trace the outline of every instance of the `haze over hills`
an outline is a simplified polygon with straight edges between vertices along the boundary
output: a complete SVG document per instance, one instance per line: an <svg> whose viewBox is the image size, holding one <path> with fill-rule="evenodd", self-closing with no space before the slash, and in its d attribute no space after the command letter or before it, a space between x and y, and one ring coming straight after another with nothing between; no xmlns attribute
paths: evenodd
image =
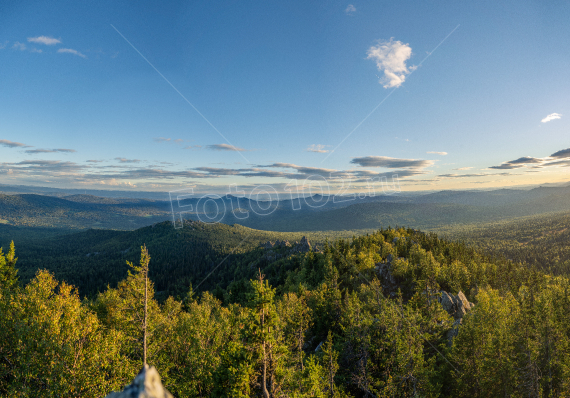
<svg viewBox="0 0 570 398"><path fill-rule="evenodd" d="M453 224L485 223L554 212L570 211L570 186L538 187L527 190L504 189L488 191L443 191L413 196L400 194L371 196L325 196L315 195L311 197L269 201L258 201L229 195L225 197L201 198L196 197L170 201L135 198L112 198L81 194L58 197L32 194L0 195L0 223L15 226L53 227L71 229L103 228L125 230L130 230L162 221L182 218L210 222L221 222L229 225L238 224L256 229L280 231L313 231L370 229L398 225L412 226L416 228L437 228Z"/></svg>

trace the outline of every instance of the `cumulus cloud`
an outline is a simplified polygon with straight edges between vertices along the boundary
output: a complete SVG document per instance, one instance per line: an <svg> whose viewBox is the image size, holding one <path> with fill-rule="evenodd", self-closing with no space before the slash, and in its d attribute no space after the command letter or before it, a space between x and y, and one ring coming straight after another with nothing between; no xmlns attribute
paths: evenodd
<svg viewBox="0 0 570 398"><path fill-rule="evenodd" d="M375 61L379 71L384 73L383 77L380 81L384 88L399 87L405 80L406 75L410 74L416 67L408 67L406 63L412 55L412 50L409 44L404 44L400 41L394 41L392 37L389 41L385 41L379 40L377 44L370 47L367 52L367 59L371 59Z"/></svg>
<svg viewBox="0 0 570 398"><path fill-rule="evenodd" d="M317 144L312 144L305 150L309 152L322 153L328 153L329 151L330 150L325 150L325 145Z"/></svg>
<svg viewBox="0 0 570 398"><path fill-rule="evenodd" d="M29 154L48 153L75 153L76 151L77 150L69 149L35 149L33 150L26 150L25 153Z"/></svg>
<svg viewBox="0 0 570 398"><path fill-rule="evenodd" d="M562 115L557 113L553 113L548 115L540 121L543 123L546 123L553 120L558 119L560 119Z"/></svg>
<svg viewBox="0 0 570 398"><path fill-rule="evenodd" d="M139 163L142 161L138 159L129 159L117 157L117 158L114 159L118 161L121 163Z"/></svg>
<svg viewBox="0 0 570 398"><path fill-rule="evenodd" d="M355 13L356 11L356 9L354 5L353 4L349 4L345 10L345 13L349 15L351 15Z"/></svg>
<svg viewBox="0 0 570 398"><path fill-rule="evenodd" d="M83 58L87 58L85 55L76 50L68 48L61 48L56 51L59 53L69 53Z"/></svg>
<svg viewBox="0 0 570 398"><path fill-rule="evenodd" d="M373 167L396 168L422 168L431 166L434 162L430 160L402 159L388 157L382 156L369 156L365 157L353 158L350 163L356 164L362 167Z"/></svg>
<svg viewBox="0 0 570 398"><path fill-rule="evenodd" d="M39 36L37 37L30 37L27 39L29 43L30 42L47 45L53 45L61 43L61 41L52 37L43 36Z"/></svg>
<svg viewBox="0 0 570 398"><path fill-rule="evenodd" d="M430 154L435 154L439 155L444 156L448 154L447 152L441 152L433 151L429 151L425 153Z"/></svg>
<svg viewBox="0 0 570 398"><path fill-rule="evenodd" d="M223 151L233 151L242 152L247 151L246 149L227 144L217 144L213 145L209 145L205 147L210 150Z"/></svg>
<svg viewBox="0 0 570 398"><path fill-rule="evenodd" d="M1 141L0 139L0 145L11 148L22 147L24 148L31 147L22 143L16 142L11 141L2 139Z"/></svg>

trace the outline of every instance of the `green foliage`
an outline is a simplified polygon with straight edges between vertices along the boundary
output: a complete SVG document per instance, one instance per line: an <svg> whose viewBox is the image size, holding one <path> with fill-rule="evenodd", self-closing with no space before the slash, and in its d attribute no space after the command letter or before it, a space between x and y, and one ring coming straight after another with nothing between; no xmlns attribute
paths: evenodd
<svg viewBox="0 0 570 398"><path fill-rule="evenodd" d="M13 277L4 277L0 297L0 395L47 397L100 397L127 384L139 370L142 362L144 288L147 271L150 277L147 288L148 310L148 363L157 367L167 388L177 396L198 397L383 397L488 397L503 396L562 397L570 395L570 281L564 276L555 276L494 256L489 256L469 246L410 229L390 229L322 245L322 252L296 253L258 248L259 241L268 237L260 233L233 256L207 289L195 289L195 280L182 283L184 301L171 297L157 298L156 280L174 270L163 266L172 233L158 225L139 232L139 238L149 238L152 261L143 247L138 265L129 264L122 281L81 302L77 290L65 282L59 283L48 271L40 271L21 289ZM186 239L194 239L196 251L212 260L215 251L198 247L227 247L242 238L243 227L197 225L175 233ZM454 320L438 302L441 289L455 295L461 290L475 306L459 321ZM15 253L13 245L7 255L0 256L2 275L15 275ZM380 264L390 271L392 283L379 274ZM191 271L202 275L212 269L195 267Z"/></svg>
<svg viewBox="0 0 570 398"><path fill-rule="evenodd" d="M0 291L6 289L13 289L18 283L17 270L15 267L17 260L15 256L15 248L13 240L10 244L9 252L5 255L0 247Z"/></svg>

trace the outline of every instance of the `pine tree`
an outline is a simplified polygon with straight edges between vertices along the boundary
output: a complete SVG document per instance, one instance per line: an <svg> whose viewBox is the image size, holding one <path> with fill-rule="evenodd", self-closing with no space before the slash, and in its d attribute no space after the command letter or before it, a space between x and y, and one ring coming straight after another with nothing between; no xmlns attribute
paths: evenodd
<svg viewBox="0 0 570 398"><path fill-rule="evenodd" d="M339 368L338 362L338 352L334 349L333 342L333 336L330 330L326 340L322 346L322 351L323 355L322 360L323 367L325 371L328 390L328 396L331 398L335 398L337 394L334 378Z"/></svg>
<svg viewBox="0 0 570 398"><path fill-rule="evenodd" d="M15 248L13 240L10 245L9 251L5 256L3 252L1 247L0 250L0 290L5 289L12 289L18 285L17 269L15 267L17 260L15 256Z"/></svg>
<svg viewBox="0 0 570 398"><path fill-rule="evenodd" d="M247 326L246 335L251 349L257 357L260 388L264 398L276 397L283 387L282 383L283 375L283 357L286 350L282 340L278 327L279 321L274 302L275 290L270 287L268 282L264 277L259 270L259 275L257 280L251 282L254 290L249 299L250 314Z"/></svg>

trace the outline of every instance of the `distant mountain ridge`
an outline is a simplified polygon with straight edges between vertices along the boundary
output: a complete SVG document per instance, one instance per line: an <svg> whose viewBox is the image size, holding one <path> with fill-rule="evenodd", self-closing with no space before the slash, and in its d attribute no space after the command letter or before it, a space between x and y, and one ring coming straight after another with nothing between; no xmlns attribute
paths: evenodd
<svg viewBox="0 0 570 398"><path fill-rule="evenodd" d="M570 186L549 187L526 189L501 189L490 191L443 191L419 195L407 195L401 194L369 196L326 196L316 195L304 198L289 198L277 201L259 201L231 196L195 197L178 199L174 197L172 202L161 200L134 198L110 198L84 194L76 194L60 197L31 194L5 195L0 193L0 223L11 225L53 227L76 229L99 228L130 230L166 220L173 220L180 225L180 218L210 222L221 222L229 225L237 224L256 229L283 231L313 231L369 229L398 225L419 228L435 228L450 224L463 224L494 221L554 212L570 211Z"/></svg>

